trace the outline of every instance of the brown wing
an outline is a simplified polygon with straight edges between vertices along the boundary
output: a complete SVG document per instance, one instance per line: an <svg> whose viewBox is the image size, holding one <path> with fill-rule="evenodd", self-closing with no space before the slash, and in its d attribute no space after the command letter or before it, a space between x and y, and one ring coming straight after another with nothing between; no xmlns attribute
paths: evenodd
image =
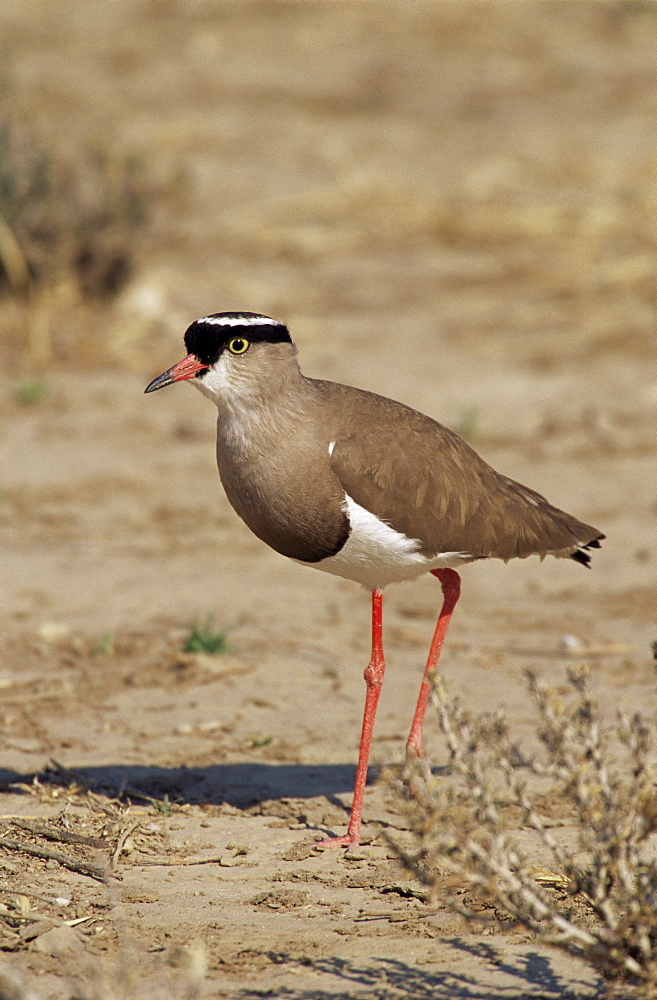
<svg viewBox="0 0 657 1000"><path fill-rule="evenodd" d="M351 390L336 401L340 413L331 460L332 468L346 493L361 505L402 533L421 542L421 551L429 557L442 552L464 552L474 558L496 557L506 559L534 554L575 554L583 563L589 559L580 549L604 537L600 532L550 504L542 495L496 472L453 432L426 416L399 403L365 392Z"/></svg>

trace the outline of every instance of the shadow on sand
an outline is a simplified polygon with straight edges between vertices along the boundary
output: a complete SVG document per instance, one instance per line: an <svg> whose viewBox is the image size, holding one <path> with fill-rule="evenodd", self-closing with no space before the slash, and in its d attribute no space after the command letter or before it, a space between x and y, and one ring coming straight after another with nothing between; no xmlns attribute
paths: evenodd
<svg viewBox="0 0 657 1000"><path fill-rule="evenodd" d="M416 1000L518 1000L525 997L529 1000L592 1000L606 996L604 985L570 978L566 980L554 972L548 957L532 951L502 959L493 947L483 944L469 943L460 938L443 939L442 944L455 949L453 960L444 962L450 967L439 971L431 970L391 958L373 957L367 964L349 959L333 958L302 961L304 967L334 979L329 988L298 989L277 985L275 996L281 1000L354 1000L367 997L407 997ZM496 984L487 985L481 982L487 975L475 976L470 972L458 971L457 967L463 960L459 952L464 952L487 963ZM283 965L299 965L299 960L283 953L267 953L271 962ZM235 1000L253 1000L264 995L262 990L244 989L235 994Z"/></svg>
<svg viewBox="0 0 657 1000"><path fill-rule="evenodd" d="M86 766L67 769L54 766L39 772L21 773L0 768L0 791L20 791L20 785L29 785L37 778L43 784L66 784L76 782L86 789L113 798L141 798L182 803L219 805L225 803L241 808L249 808L264 802L322 796L333 802L338 794L352 792L356 768L351 765L317 765L250 763L229 763L196 768L190 767L171 768L131 765ZM376 774L370 770L370 782Z"/></svg>

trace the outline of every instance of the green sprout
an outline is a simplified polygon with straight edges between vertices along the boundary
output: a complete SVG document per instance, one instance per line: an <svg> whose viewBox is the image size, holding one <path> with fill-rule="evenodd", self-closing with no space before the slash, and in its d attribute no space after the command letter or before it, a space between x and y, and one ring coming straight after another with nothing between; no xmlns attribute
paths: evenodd
<svg viewBox="0 0 657 1000"><path fill-rule="evenodd" d="M225 630L215 630L212 617L209 616L203 624L196 623L192 625L190 632L182 648L183 653L205 653L213 655L220 655L231 651L227 639L229 633Z"/></svg>
<svg viewBox="0 0 657 1000"><path fill-rule="evenodd" d="M28 377L16 385L14 392L15 398L20 405L28 407L37 405L43 402L48 396L50 391L46 382L38 376L33 377Z"/></svg>
<svg viewBox="0 0 657 1000"><path fill-rule="evenodd" d="M111 633L105 632L100 641L92 650L92 655L108 655L112 650L113 638Z"/></svg>

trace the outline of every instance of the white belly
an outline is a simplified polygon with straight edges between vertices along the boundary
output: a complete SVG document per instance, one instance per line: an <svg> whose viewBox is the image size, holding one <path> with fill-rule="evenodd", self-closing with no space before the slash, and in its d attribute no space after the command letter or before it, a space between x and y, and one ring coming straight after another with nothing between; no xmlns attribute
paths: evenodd
<svg viewBox="0 0 657 1000"><path fill-rule="evenodd" d="M356 503L352 498L345 494L345 507L351 526L351 532L347 541L338 553L316 563L301 563L357 582L371 590L383 587L390 583L414 580L422 574L436 568L456 568L475 557L463 552L442 552L433 557L426 557L419 551L421 544L417 539L410 539Z"/></svg>

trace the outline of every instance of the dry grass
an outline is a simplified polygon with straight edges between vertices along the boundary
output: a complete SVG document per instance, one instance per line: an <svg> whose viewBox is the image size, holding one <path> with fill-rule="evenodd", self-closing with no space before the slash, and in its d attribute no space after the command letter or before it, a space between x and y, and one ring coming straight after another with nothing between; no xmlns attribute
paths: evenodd
<svg viewBox="0 0 657 1000"><path fill-rule="evenodd" d="M469 919L512 921L536 934L541 940L582 958L610 983L626 982L637 985L648 995L657 995L657 870L654 835L657 831L657 761L652 727L637 713L630 717L619 711L616 727L605 725L590 694L586 668L576 668L569 672L570 695L564 698L530 674L527 679L535 709L540 751L529 757L514 740L502 713L473 717L447 695L441 678L435 680L433 698L449 752L450 775L427 779L414 764L412 778L418 796L409 809L416 842L413 851L401 852L404 862L427 884L435 887L440 872L450 872L473 897L469 905L457 896L451 903ZM529 850L540 863L529 863Z"/></svg>

